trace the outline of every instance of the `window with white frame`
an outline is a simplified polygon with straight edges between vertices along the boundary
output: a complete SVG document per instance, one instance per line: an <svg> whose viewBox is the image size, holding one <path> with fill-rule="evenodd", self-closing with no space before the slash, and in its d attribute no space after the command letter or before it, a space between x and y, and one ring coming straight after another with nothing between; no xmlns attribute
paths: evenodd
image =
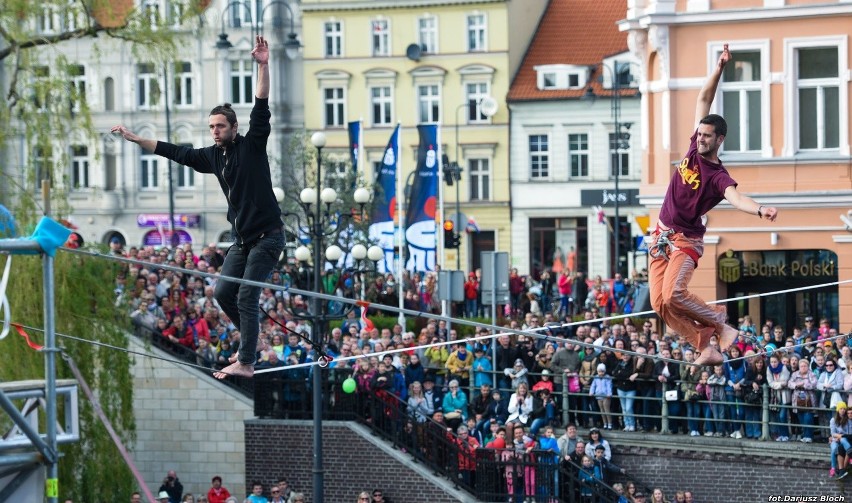
<svg viewBox="0 0 852 503"><path fill-rule="evenodd" d="M174 105L179 106L191 106L193 102L192 90L193 86L192 67L190 62L177 62L174 66L175 75L174 76Z"/></svg>
<svg viewBox="0 0 852 503"><path fill-rule="evenodd" d="M486 201L491 200L491 191L490 187L492 175L491 176L490 159L486 158L472 158L467 160L468 170L470 181L470 186L469 199L472 201Z"/></svg>
<svg viewBox="0 0 852 503"><path fill-rule="evenodd" d="M72 188L77 189L90 188L89 177L89 166L88 147L77 145L71 147L71 178Z"/></svg>
<svg viewBox="0 0 852 503"><path fill-rule="evenodd" d="M387 126L392 124L392 94L391 87L386 86L380 87L372 87L370 90L371 101L372 121L373 126Z"/></svg>
<svg viewBox="0 0 852 503"><path fill-rule="evenodd" d="M171 0L169 3L169 21L172 26L176 28L181 26L184 18L187 14L187 9L188 5L186 0Z"/></svg>
<svg viewBox="0 0 852 503"><path fill-rule="evenodd" d="M340 127L344 126L345 116L345 92L343 87L331 87L324 89L323 94L324 98L325 122L325 127Z"/></svg>
<svg viewBox="0 0 852 503"><path fill-rule="evenodd" d="M53 34L59 32L61 29L59 22L59 16L55 5L48 4L41 7L37 20L37 29L40 34Z"/></svg>
<svg viewBox="0 0 852 503"><path fill-rule="evenodd" d="M437 18L433 16L423 17L418 19L419 39L420 46L423 52L432 54L437 53Z"/></svg>
<svg viewBox="0 0 852 503"><path fill-rule="evenodd" d="M71 65L68 69L69 77L71 88L71 94L72 110L76 112L80 110L82 104L86 102L86 78L85 67L82 65Z"/></svg>
<svg viewBox="0 0 852 503"><path fill-rule="evenodd" d="M389 21L385 19L377 19L371 21L372 43L372 52L373 56L390 56L390 30Z"/></svg>
<svg viewBox="0 0 852 503"><path fill-rule="evenodd" d="M475 14L471 14L467 16L467 23L468 49L469 52L477 52L486 51L486 38L487 34L486 17L484 13L479 13Z"/></svg>
<svg viewBox="0 0 852 503"><path fill-rule="evenodd" d="M540 65L534 67L537 77L537 88L543 90L568 89L579 89L585 87L588 77L588 67L573 65L556 64L554 65Z"/></svg>
<svg viewBox="0 0 852 503"><path fill-rule="evenodd" d="M141 110L147 110L152 108L159 104L160 94L161 94L157 71L154 64L148 63L137 65L137 107Z"/></svg>
<svg viewBox="0 0 852 503"><path fill-rule="evenodd" d="M325 177L326 177L324 185L333 187L339 192L341 192L352 189L346 186L347 176L347 171L348 163L342 158L336 158L331 155L323 165L325 169Z"/></svg>
<svg viewBox="0 0 852 503"><path fill-rule="evenodd" d="M624 137L626 133L622 132L620 138L614 133L609 133L610 172L610 178L620 177L628 177L630 172L629 139Z"/></svg>
<svg viewBox="0 0 852 503"><path fill-rule="evenodd" d="M489 96L489 85L485 82L472 82L465 85L466 95L468 106L468 123L486 123L490 122L490 118L483 114L481 107L482 100Z"/></svg>
<svg viewBox="0 0 852 503"><path fill-rule="evenodd" d="M158 168L159 157L153 154L147 153L143 153L140 158L140 186L141 190L153 190L157 189L159 185Z"/></svg>
<svg viewBox="0 0 852 503"><path fill-rule="evenodd" d="M571 178L589 178L589 147L588 134L584 133L568 134L568 150L570 169L570 174Z"/></svg>
<svg viewBox="0 0 852 503"><path fill-rule="evenodd" d="M549 178L549 139L547 134L533 134L528 137L530 168L530 178L535 179Z"/></svg>
<svg viewBox="0 0 852 503"><path fill-rule="evenodd" d="M343 40L342 25L342 21L329 21L324 23L325 56L337 58L342 57L342 44Z"/></svg>
<svg viewBox="0 0 852 503"><path fill-rule="evenodd" d="M83 26L83 10L80 5L76 0L68 0L63 14L64 28L65 31L73 31Z"/></svg>
<svg viewBox="0 0 852 503"><path fill-rule="evenodd" d="M263 7L263 0L244 0L240 1L233 1L228 4L231 6L230 19L230 26L235 28L244 27L250 27L259 22Z"/></svg>
<svg viewBox="0 0 852 503"><path fill-rule="evenodd" d="M51 99L50 69L46 66L37 66L33 68L32 94L35 107L40 111L46 111L50 103Z"/></svg>
<svg viewBox="0 0 852 503"><path fill-rule="evenodd" d="M40 189L42 180L48 180L52 181L53 161L53 153L52 148L48 147L35 146L33 153L33 161L35 176L34 190L39 191Z"/></svg>
<svg viewBox="0 0 852 503"><path fill-rule="evenodd" d="M436 84L431 84L427 85L418 85L419 123L431 123L440 122L440 87Z"/></svg>
<svg viewBox="0 0 852 503"><path fill-rule="evenodd" d="M194 173L195 173L193 169L182 165L172 165L176 168L177 174L177 188L180 190L184 190L193 189L195 186ZM180 146L192 148L193 144L181 143Z"/></svg>
<svg viewBox="0 0 852 503"><path fill-rule="evenodd" d="M837 45L825 47L799 47L796 52L796 82L798 105L798 146L800 150L826 150L839 148L840 134L840 89L841 83Z"/></svg>
<svg viewBox="0 0 852 503"><path fill-rule="evenodd" d="M230 102L235 105L240 104L251 104L253 101L253 88L252 84L253 78L253 65L251 60L232 60L230 63L230 93L231 97Z"/></svg>
<svg viewBox="0 0 852 503"><path fill-rule="evenodd" d="M159 0L143 0L142 5L142 10L145 16L148 20L152 26L156 26L159 22L160 14L159 10L160 8Z"/></svg>
<svg viewBox="0 0 852 503"><path fill-rule="evenodd" d="M762 78L762 55L760 50L731 50L732 60L725 66L719 88L721 96L722 114L725 118L728 126L728 130L722 149L727 152L753 152L762 150Z"/></svg>

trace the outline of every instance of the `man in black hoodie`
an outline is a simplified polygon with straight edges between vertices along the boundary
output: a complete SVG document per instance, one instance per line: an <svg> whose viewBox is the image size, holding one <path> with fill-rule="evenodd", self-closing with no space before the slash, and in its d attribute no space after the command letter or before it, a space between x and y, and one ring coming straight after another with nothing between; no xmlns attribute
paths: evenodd
<svg viewBox="0 0 852 503"><path fill-rule="evenodd" d="M127 140L138 144L145 150L167 158L201 173L215 174L226 197L228 208L227 217L232 226L233 244L229 250L221 271L221 275L265 282L284 248L281 212L273 192L266 146L271 131L269 102L269 50L267 41L259 35L251 55L258 64L258 77L253 108L250 116L249 129L245 136L239 135L236 114L229 103L216 107L209 113L209 128L215 145L196 149L140 137L121 125L114 126L111 131ZM222 308L242 334L239 352L229 366L214 374L219 380L231 375L251 378L254 373L255 354L259 330L258 303L261 288L222 280L217 282L214 296Z"/></svg>

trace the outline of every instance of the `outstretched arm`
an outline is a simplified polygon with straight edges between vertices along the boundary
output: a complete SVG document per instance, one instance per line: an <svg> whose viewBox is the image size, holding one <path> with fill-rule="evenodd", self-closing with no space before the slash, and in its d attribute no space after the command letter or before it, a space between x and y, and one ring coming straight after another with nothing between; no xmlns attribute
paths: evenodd
<svg viewBox="0 0 852 503"><path fill-rule="evenodd" d="M775 221L777 214L777 209L774 207L763 206L759 204L751 198L738 192L735 186L731 184L725 191L724 196L733 206L742 211L751 214L757 215L761 218L771 221Z"/></svg>
<svg viewBox="0 0 852 503"><path fill-rule="evenodd" d="M156 148L157 140L145 139L135 134L122 125L116 125L111 128L111 133L121 135L126 140L137 144L145 150L152 153Z"/></svg>
<svg viewBox="0 0 852 503"><path fill-rule="evenodd" d="M721 78L724 67L731 60L731 55L728 48L728 44L725 44L718 62L716 66L699 93L696 105L695 121L696 128L700 120L709 114L711 105L715 97L718 84Z"/></svg>
<svg viewBox="0 0 852 503"><path fill-rule="evenodd" d="M263 99L268 99L270 86L269 73L269 52L267 40L261 36L256 36L256 44L251 54L254 59L258 64L258 77L256 85L256 90L255 97Z"/></svg>

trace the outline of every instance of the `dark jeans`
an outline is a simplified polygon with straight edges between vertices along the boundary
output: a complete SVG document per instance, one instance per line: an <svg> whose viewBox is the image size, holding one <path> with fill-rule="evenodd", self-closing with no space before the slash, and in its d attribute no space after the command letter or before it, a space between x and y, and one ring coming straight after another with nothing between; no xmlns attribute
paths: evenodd
<svg viewBox="0 0 852 503"><path fill-rule="evenodd" d="M259 311L258 302L261 291L261 287L237 283L220 278L217 282L214 295L222 309L240 331L241 336L238 357L239 362L246 365L254 364L256 357L256 350L259 331ZM221 275L262 282L266 281L284 248L284 236L281 232L260 238L253 247L232 245L229 249L222 267Z"/></svg>

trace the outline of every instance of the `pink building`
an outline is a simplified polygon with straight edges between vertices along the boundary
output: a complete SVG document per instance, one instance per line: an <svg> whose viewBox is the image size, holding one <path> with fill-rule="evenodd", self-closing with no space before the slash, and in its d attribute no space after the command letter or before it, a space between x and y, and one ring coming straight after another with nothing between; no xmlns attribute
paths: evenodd
<svg viewBox="0 0 852 503"><path fill-rule="evenodd" d="M712 111L724 115L730 128L719 156L743 192L765 205L778 206L779 216L774 224L740 212L725 202L707 215L706 249L692 283L694 291L707 301L794 289L800 290L728 302L730 321L749 313L757 323L770 318L792 333L792 326L802 326L805 317L825 318L842 331L852 330L852 284L839 282L852 280L852 158L850 154L850 61L849 40L852 29L852 0L628 0L627 16L618 26L628 33L629 48L642 63L643 160L640 199L648 209L653 226L674 167L685 152L694 129L695 101L699 90L717 60L724 43L728 43L734 59L726 68Z"/></svg>

